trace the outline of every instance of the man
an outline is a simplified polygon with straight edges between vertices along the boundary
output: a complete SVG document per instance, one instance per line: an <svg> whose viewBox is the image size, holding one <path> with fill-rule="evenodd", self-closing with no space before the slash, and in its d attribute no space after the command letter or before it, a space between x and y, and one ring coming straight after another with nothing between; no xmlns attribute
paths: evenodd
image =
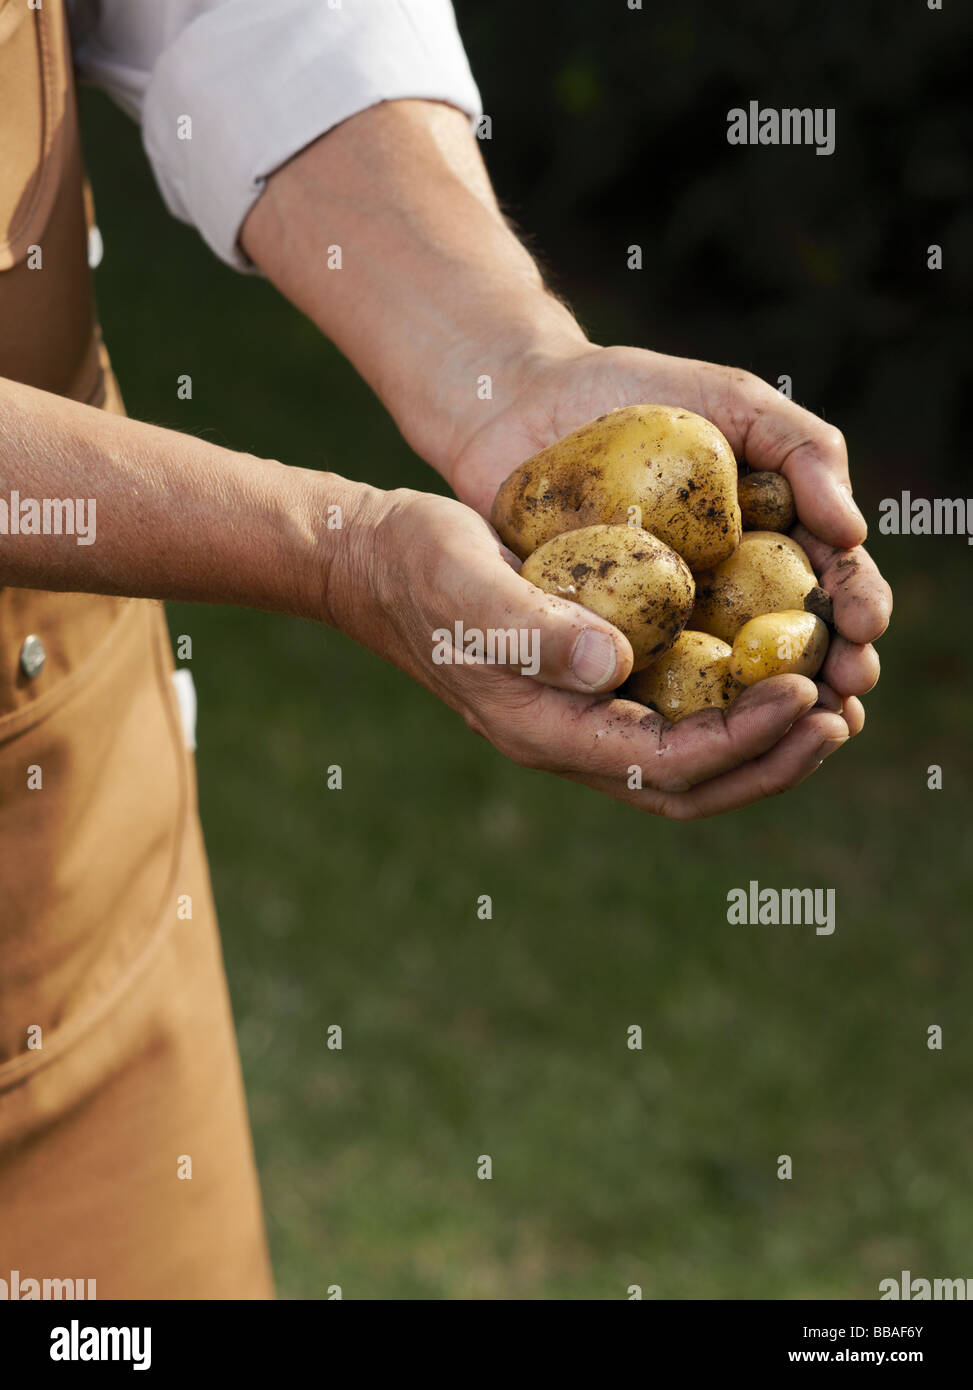
<svg viewBox="0 0 973 1390"><path fill-rule="evenodd" d="M4 861L0 931L0 1267L25 1277L95 1279L98 1297L269 1297L272 1293L246 1115L187 751L160 601L169 598L250 605L332 624L402 667L514 760L583 781L645 810L682 819L725 811L796 784L863 724L860 696L875 683L879 665L870 644L888 622L890 593L861 547L866 526L852 500L841 435L748 374L631 348L594 346L553 296L499 212L470 127L480 105L446 0L344 0L112 0L72 6L76 61L141 120L146 148L166 200L230 264L263 272L343 350L393 415L406 440L452 485L457 501L295 469L127 419L97 328L85 262L84 198L68 42L60 0L0 0L0 500L0 545L0 824ZM713 419L752 467L784 471L796 491L801 540L834 598L838 631L819 685L795 676L763 682L723 714L703 714L672 728L625 702L603 699L631 670L629 643L603 619L527 585L484 520L499 482L524 458L595 415L634 401L678 403ZM536 681L504 667L436 664L432 632L457 620L469 627L538 629L541 663ZM67 498L97 533L33 525L30 502L65 519ZM646 789L628 790L626 769L642 765Z"/></svg>

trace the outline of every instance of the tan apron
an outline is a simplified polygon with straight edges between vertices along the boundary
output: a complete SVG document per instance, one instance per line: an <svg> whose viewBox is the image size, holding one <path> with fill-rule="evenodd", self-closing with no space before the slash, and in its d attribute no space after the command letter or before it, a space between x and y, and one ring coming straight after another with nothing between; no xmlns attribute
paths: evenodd
<svg viewBox="0 0 973 1390"><path fill-rule="evenodd" d="M239 1063L198 816L193 758L187 752L171 675L173 662L160 603L4 588L0 601L0 1294L31 1279L95 1280L98 1298L265 1298L273 1294ZM98 330L86 257L87 221L69 48L61 0L30 9L26 0L0 0L0 375L120 413L124 410Z"/></svg>

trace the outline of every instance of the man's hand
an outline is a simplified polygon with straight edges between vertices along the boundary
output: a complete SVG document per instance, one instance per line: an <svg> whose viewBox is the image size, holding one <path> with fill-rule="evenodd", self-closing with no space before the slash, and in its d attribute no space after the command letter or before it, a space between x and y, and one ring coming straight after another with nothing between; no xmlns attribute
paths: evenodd
<svg viewBox="0 0 973 1390"><path fill-rule="evenodd" d="M353 549L332 568L328 601L330 621L419 680L512 761L578 781L649 812L685 821L736 808L799 783L849 736L845 718L815 706L819 693L813 682L793 675L770 679L745 692L727 711L705 711L674 726L637 703L605 695L630 673L632 654L627 640L606 621L575 604L542 592L516 574L517 561L483 519L457 501L404 490L372 494L348 540ZM519 666L444 660L440 629L452 633L458 621L466 634L502 629L533 635L540 664L535 678L520 673Z"/></svg>
<svg viewBox="0 0 973 1390"><path fill-rule="evenodd" d="M601 348L586 344L573 355L534 363L514 401L489 414L478 428L472 419L468 441L461 444L448 476L458 496L486 516L500 483L520 462L590 419L616 407L643 402L683 406L713 421L726 435L738 459L754 468L780 471L792 485L799 520L791 535L804 547L833 603L837 632L821 675L821 698L826 707L843 712L850 733L858 733L865 717L858 697L876 685L880 665L872 644L885 630L891 613L891 591L862 546L867 525L852 499L845 445L841 433L749 373L631 348ZM483 402L484 415L492 403Z"/></svg>

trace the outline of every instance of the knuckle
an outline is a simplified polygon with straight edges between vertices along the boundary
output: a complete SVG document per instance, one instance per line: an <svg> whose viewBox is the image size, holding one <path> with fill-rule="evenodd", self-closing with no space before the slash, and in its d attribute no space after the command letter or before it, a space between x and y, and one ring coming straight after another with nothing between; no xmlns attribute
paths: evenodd
<svg viewBox="0 0 973 1390"><path fill-rule="evenodd" d="M845 436L842 431L835 426L828 424L824 424L821 429L820 440L821 451L828 455L835 455L844 458L847 452Z"/></svg>
<svg viewBox="0 0 973 1390"><path fill-rule="evenodd" d="M731 431L743 435L748 427L753 410L765 403L765 396L773 390L756 375L748 371L727 367L713 367L714 374L710 381L714 396L718 395L722 414L727 421Z"/></svg>
<svg viewBox="0 0 973 1390"><path fill-rule="evenodd" d="M770 396L776 397L778 393L762 378L749 370L744 370L735 373L735 377L741 389L751 396L758 399Z"/></svg>

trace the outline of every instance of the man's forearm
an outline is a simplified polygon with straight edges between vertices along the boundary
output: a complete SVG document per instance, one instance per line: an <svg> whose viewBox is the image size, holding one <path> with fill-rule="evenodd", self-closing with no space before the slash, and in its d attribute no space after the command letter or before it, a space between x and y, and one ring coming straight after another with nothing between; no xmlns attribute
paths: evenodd
<svg viewBox="0 0 973 1390"><path fill-rule="evenodd" d="M227 450L190 436L103 412L0 378L0 585L237 604L327 621L329 580L336 559L344 565L357 514L378 494L364 485ZM67 517L74 513L74 535L65 533Z"/></svg>
<svg viewBox="0 0 973 1390"><path fill-rule="evenodd" d="M386 404L408 442L447 478L456 447L490 411L477 391L480 377L490 376L493 400L501 400L522 385L525 366L535 352L547 358L576 350L586 339L571 314L546 290L536 264L502 219L467 118L453 108L428 101L396 101L373 106L326 134L275 173L244 224L240 240L247 254L341 349Z"/></svg>

